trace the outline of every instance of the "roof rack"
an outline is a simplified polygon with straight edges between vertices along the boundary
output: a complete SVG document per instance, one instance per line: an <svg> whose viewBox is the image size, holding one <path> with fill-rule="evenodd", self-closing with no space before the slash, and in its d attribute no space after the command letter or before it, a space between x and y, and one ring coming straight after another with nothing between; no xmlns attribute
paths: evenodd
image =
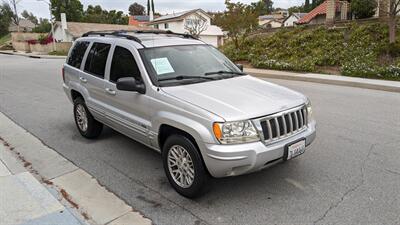
<svg viewBox="0 0 400 225"><path fill-rule="evenodd" d="M197 40L199 39L190 34L178 33L173 32L170 30L136 30L138 31L133 31L133 32L141 34L164 34L171 35L182 36L184 38L193 39Z"/></svg>
<svg viewBox="0 0 400 225"><path fill-rule="evenodd" d="M180 36L184 38L198 40L197 38L192 35L188 34L176 33L169 30L163 31L165 30L111 30L109 31L91 31L83 34L82 37L88 37L92 35L96 35L101 36L103 37L108 36L122 37L136 42L140 44L144 47L145 47L142 43L142 41L137 37L131 34L127 34L127 33L146 34L162 34Z"/></svg>

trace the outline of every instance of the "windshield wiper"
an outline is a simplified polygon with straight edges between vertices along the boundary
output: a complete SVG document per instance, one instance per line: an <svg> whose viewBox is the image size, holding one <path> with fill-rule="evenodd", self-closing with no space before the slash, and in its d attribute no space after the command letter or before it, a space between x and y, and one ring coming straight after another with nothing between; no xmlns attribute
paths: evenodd
<svg viewBox="0 0 400 225"><path fill-rule="evenodd" d="M215 80L215 78L208 77L202 76L181 76L183 75L179 76L166 78L162 78L157 81L161 81L176 80L180 80L195 79L200 79L211 80Z"/></svg>
<svg viewBox="0 0 400 225"><path fill-rule="evenodd" d="M241 72L229 71L219 70L221 71L209 72L205 73L206 77L208 75L223 74L227 74L240 75L246 75L246 73Z"/></svg>

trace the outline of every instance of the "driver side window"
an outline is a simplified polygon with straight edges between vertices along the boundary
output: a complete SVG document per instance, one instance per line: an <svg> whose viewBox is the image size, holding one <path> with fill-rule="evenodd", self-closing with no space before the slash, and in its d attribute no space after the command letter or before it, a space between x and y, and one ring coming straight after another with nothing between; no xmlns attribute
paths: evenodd
<svg viewBox="0 0 400 225"><path fill-rule="evenodd" d="M142 81L141 74L140 76L140 71L135 60L135 59L132 54L128 49L118 46L116 46L113 57L111 66L110 77L110 82L116 83L120 78L128 77L132 77L139 81Z"/></svg>

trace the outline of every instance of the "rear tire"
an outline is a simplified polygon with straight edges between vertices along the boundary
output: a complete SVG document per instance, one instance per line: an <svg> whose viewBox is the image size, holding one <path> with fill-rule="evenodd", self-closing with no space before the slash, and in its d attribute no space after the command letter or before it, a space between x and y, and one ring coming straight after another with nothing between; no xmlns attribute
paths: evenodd
<svg viewBox="0 0 400 225"><path fill-rule="evenodd" d="M198 197L205 192L209 177L202 160L202 158L194 143L186 137L181 135L173 135L168 137L163 147L162 155L165 173L172 187L180 194L188 198L193 198Z"/></svg>
<svg viewBox="0 0 400 225"><path fill-rule="evenodd" d="M74 116L76 125L81 135L86 138L91 139L97 138L101 133L103 128L103 124L94 119L92 115L89 111L86 105L84 100L79 97L74 100Z"/></svg>

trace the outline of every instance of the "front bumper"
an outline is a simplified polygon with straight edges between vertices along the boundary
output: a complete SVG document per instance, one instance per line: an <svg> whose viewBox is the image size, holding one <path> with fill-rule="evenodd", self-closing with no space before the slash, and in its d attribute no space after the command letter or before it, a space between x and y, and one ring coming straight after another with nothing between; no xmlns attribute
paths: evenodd
<svg viewBox="0 0 400 225"><path fill-rule="evenodd" d="M306 139L306 146L310 145L314 140L316 136L316 125L315 121L312 121L305 130L295 135L281 141L266 146L262 141L252 143L233 145L209 144L204 144L199 146L202 153L205 164L208 170L213 177L217 177L235 176L260 170L273 165L279 162L283 161L284 150L286 145L302 139Z"/></svg>

